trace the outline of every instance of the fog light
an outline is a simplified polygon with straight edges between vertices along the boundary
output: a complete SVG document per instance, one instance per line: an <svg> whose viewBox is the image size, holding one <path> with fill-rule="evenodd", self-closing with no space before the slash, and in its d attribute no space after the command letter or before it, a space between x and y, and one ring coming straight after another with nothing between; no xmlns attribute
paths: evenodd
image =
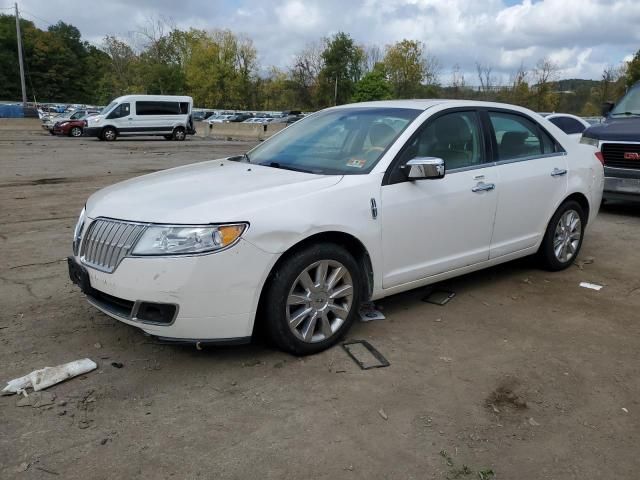
<svg viewBox="0 0 640 480"><path fill-rule="evenodd" d="M173 322L176 313L177 307L171 304L154 303L150 302L141 302L139 306L135 318L140 321L161 324L169 324Z"/></svg>

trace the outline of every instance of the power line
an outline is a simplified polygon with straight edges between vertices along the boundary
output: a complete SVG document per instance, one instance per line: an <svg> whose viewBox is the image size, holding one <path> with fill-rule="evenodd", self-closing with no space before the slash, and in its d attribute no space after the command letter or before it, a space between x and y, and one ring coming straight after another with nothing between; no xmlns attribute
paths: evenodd
<svg viewBox="0 0 640 480"><path fill-rule="evenodd" d="M55 24L48 21L30 12L23 9L22 8L21 13L26 13L30 16L48 25L49 26L54 26Z"/></svg>

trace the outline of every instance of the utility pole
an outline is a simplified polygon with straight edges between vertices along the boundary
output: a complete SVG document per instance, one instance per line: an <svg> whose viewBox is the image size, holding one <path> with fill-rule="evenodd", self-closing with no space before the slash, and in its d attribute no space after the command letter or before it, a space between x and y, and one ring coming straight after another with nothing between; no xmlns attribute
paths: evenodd
<svg viewBox="0 0 640 480"><path fill-rule="evenodd" d="M337 105L338 84L338 75L336 74L335 86L334 95L334 105Z"/></svg>
<svg viewBox="0 0 640 480"><path fill-rule="evenodd" d="M25 81L24 71L22 42L19 18L18 5L16 1L15 6L15 11L16 27L17 39L18 51L20 74L21 81L22 95L23 107L27 107L27 99Z"/></svg>

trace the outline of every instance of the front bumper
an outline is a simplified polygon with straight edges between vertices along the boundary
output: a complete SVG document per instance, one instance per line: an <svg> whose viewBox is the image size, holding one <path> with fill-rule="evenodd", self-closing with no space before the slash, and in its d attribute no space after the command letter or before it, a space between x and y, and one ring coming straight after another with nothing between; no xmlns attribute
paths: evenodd
<svg viewBox="0 0 640 480"><path fill-rule="evenodd" d="M640 178L631 178L613 177L607 176L605 178L604 193L604 197L610 199L632 197L640 196Z"/></svg>
<svg viewBox="0 0 640 480"><path fill-rule="evenodd" d="M238 244L227 250L211 254L177 257L126 257L113 273L105 273L83 265L79 257L70 257L70 277L83 290L91 304L107 315L162 339L187 342L239 343L251 337L258 301L263 283L277 256L265 252L242 239ZM175 305L175 314L170 323L159 323L139 318L138 310L142 304ZM78 270L87 274L78 274Z"/></svg>

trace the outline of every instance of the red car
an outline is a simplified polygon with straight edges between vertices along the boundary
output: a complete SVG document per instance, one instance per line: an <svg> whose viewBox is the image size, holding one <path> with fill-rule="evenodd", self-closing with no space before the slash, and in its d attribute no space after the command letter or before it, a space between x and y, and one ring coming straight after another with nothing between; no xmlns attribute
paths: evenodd
<svg viewBox="0 0 640 480"><path fill-rule="evenodd" d="M76 120L66 120L56 123L53 128L53 133L56 135L63 135L73 137L78 137L82 136L84 127L87 125L84 119L78 119Z"/></svg>

